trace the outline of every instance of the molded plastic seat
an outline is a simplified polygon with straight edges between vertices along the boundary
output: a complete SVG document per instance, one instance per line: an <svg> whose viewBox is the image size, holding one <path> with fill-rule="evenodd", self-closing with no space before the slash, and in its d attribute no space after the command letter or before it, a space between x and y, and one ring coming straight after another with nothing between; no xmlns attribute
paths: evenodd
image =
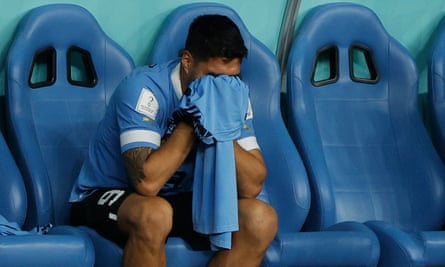
<svg viewBox="0 0 445 267"><path fill-rule="evenodd" d="M437 29L429 64L428 82L429 88L428 92L431 122L431 133L434 144L443 162L445 162L445 19L442 20Z"/></svg>
<svg viewBox="0 0 445 267"><path fill-rule="evenodd" d="M409 52L388 33L374 12L363 6L350 3L335 3L315 7L305 17L295 39L289 56L287 98L289 131L300 151L309 175L312 192L312 205L306 225L307 229L319 230L344 221L365 222L379 237L381 249L379 266L445 266L445 232L439 232L445 218L445 171L420 118L418 110L418 76L416 66Z"/></svg>
<svg viewBox="0 0 445 267"><path fill-rule="evenodd" d="M301 228L306 218L310 203L310 192L306 173L300 157L288 134L280 113L280 87L281 76L276 58L267 47L250 34L241 19L235 11L227 6L215 3L195 3L179 7L171 13L161 28L160 33L154 44L148 63L153 64L160 63L177 58L179 51L183 48L190 23L199 15L208 14L218 14L228 16L238 25L248 50L248 56L243 61L241 69L243 80L248 84L253 107L255 129L268 169L268 175L264 189L260 197L275 207L279 216L279 235L269 249L263 262L263 266L375 266L378 258L379 251L377 239L371 231L362 225L354 223L346 223L337 225L324 232L300 233ZM179 250L179 246L175 253L176 259L168 249L167 254L170 266L183 266L182 258L188 258L191 266L199 266L192 263L195 261L206 262L205 258L211 256L210 252L191 257L188 249ZM178 240L170 238L169 243Z"/></svg>
<svg viewBox="0 0 445 267"><path fill-rule="evenodd" d="M28 234L5 236L0 236L0 266L7 266L11 267L16 266L25 267L44 266L48 267L71 266L93 266L94 260L94 251L91 242L86 234L75 228L60 226L50 230L49 234L44 235L38 234L32 231ZM19 170L1 133L0 136L0 180L2 185L0 188L0 214L7 220L18 224L21 227L25 219L27 206L27 196L23 179Z"/></svg>
<svg viewBox="0 0 445 267"><path fill-rule="evenodd" d="M7 126L11 149L23 174L28 194L28 212L25 225L29 227L48 224L59 225L68 224L70 208L68 201L70 192L86 154L90 138L105 111L106 105L115 88L122 78L131 71L134 66L133 60L122 48L105 34L91 13L79 6L68 4L51 4L32 9L22 19L16 31L7 59L7 86L6 91L7 113ZM72 262L78 258L71 257Z"/></svg>

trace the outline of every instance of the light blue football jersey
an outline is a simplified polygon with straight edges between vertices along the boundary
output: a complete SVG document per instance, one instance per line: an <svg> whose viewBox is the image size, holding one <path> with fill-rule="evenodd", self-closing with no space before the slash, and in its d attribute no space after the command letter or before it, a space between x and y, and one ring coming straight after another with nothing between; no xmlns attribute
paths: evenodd
<svg viewBox="0 0 445 267"><path fill-rule="evenodd" d="M90 142L88 154L71 192L70 201L75 202L82 200L98 188L128 188L130 184L124 165L122 154L129 149L140 147L149 147L157 149L172 129L169 124L171 116L178 107L182 94L179 77L179 61L175 60L163 64L139 67L132 71L120 84L116 89L109 103L105 114ZM193 150L186 160L169 181L163 187L160 194L171 194L192 190L195 154ZM250 104L246 119L246 125L238 142L246 150L259 148L255 137L252 123L253 115Z"/></svg>

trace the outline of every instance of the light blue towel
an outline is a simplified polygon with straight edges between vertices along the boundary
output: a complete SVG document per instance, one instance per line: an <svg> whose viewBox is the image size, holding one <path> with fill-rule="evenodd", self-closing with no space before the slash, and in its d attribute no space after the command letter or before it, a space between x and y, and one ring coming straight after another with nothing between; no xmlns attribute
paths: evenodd
<svg viewBox="0 0 445 267"><path fill-rule="evenodd" d="M248 105L248 87L237 77L224 75L214 76L207 75L193 82L190 86L190 94L185 95L181 100L179 107L195 117L195 130L202 141L198 144L196 157L193 190L193 221L195 231L209 235L213 250L230 249L232 232L239 230L238 218L238 203L236 179L236 170L233 143L240 135L244 122Z"/></svg>
<svg viewBox="0 0 445 267"><path fill-rule="evenodd" d="M244 123L247 111L249 90L246 84L237 77L233 76L221 75L215 77L210 75L206 75L192 82L189 87L190 93L182 98L180 104L180 108L183 109L194 117L198 119L197 129L202 141L208 144L214 143L215 140L220 141L232 141L239 137L241 133L241 129Z"/></svg>
<svg viewBox="0 0 445 267"><path fill-rule="evenodd" d="M195 232L196 231L210 236L210 241L213 250L219 250L220 248L231 249L231 233L238 230L238 210L236 182L236 173L234 161L233 145L231 141L219 142L209 145L201 142L198 146L196 157L194 182L193 187L193 219Z"/></svg>
<svg viewBox="0 0 445 267"><path fill-rule="evenodd" d="M1 236L18 235L22 235L29 234L27 231L23 231L17 223L13 222L9 222L6 218L1 215L0 216L0 234Z"/></svg>
<svg viewBox="0 0 445 267"><path fill-rule="evenodd" d="M15 222L11 222L7 220L4 216L0 215L0 236L20 235L39 234L46 234L52 226L53 225L49 225L44 227L36 227L29 231L26 231L22 230L20 226Z"/></svg>

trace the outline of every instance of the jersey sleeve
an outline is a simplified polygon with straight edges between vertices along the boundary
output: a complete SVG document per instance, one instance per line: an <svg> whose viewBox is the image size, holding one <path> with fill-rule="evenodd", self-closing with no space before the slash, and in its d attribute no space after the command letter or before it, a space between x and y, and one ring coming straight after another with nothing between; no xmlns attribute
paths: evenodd
<svg viewBox="0 0 445 267"><path fill-rule="evenodd" d="M248 111L247 109L246 115L245 122L242 129L240 138L238 138L237 143L244 149L248 151L251 150L256 149L260 149L257 139L255 135L255 131L253 125L253 110L251 104L250 98L249 97L248 106Z"/></svg>
<svg viewBox="0 0 445 267"><path fill-rule="evenodd" d="M148 81L140 78L130 79L119 88L120 90L118 102L116 106L117 124L119 128L121 151L122 153L130 149L138 147L149 147L157 149L161 145L163 115L162 108L165 104L161 93L159 89Z"/></svg>

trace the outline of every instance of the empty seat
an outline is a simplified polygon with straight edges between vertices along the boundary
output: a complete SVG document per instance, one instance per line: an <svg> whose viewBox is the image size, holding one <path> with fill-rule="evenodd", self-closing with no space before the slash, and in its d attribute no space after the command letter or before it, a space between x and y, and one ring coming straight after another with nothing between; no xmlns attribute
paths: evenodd
<svg viewBox="0 0 445 267"><path fill-rule="evenodd" d="M365 222L379 237L381 249L379 266L443 266L445 262L445 233L439 231L445 219L445 171L420 118L418 110L418 76L415 63L408 51L387 32L374 12L365 6L349 3L335 3L315 7L305 17L297 33L289 56L287 94L289 130L300 151L309 175L312 192L312 203L305 229L319 230L344 221Z"/></svg>
<svg viewBox="0 0 445 267"><path fill-rule="evenodd" d="M82 267L93 266L94 260L94 251L91 242L86 234L75 228L63 226L61 226L50 229L48 234L37 234L35 229L28 229L27 233L24 232L19 235L10 235L6 236L0 235L0 265L11 267L25 267L44 266L48 267L71 266L77 266ZM15 223L18 228L22 226L25 219L28 201L24 183L20 172L1 133L0 135L0 181L2 185L0 188L0 215L10 223ZM25 229L16 229L20 231Z"/></svg>
<svg viewBox="0 0 445 267"><path fill-rule="evenodd" d="M429 63L428 76L428 87L429 109L431 121L431 135L435 146L443 162L445 162L445 18L441 22L438 26Z"/></svg>
<svg viewBox="0 0 445 267"><path fill-rule="evenodd" d="M51 223L55 225L67 224L69 220L70 206L68 200L71 189L88 149L89 140L97 125L102 118L108 101L120 80L133 69L134 63L130 56L115 42L105 34L92 14L80 6L68 4L52 4L38 7L30 11L22 18L12 42L7 58L7 85L6 89L7 117L7 127L12 151L23 174L29 198L28 212L25 226L30 227Z"/></svg>

